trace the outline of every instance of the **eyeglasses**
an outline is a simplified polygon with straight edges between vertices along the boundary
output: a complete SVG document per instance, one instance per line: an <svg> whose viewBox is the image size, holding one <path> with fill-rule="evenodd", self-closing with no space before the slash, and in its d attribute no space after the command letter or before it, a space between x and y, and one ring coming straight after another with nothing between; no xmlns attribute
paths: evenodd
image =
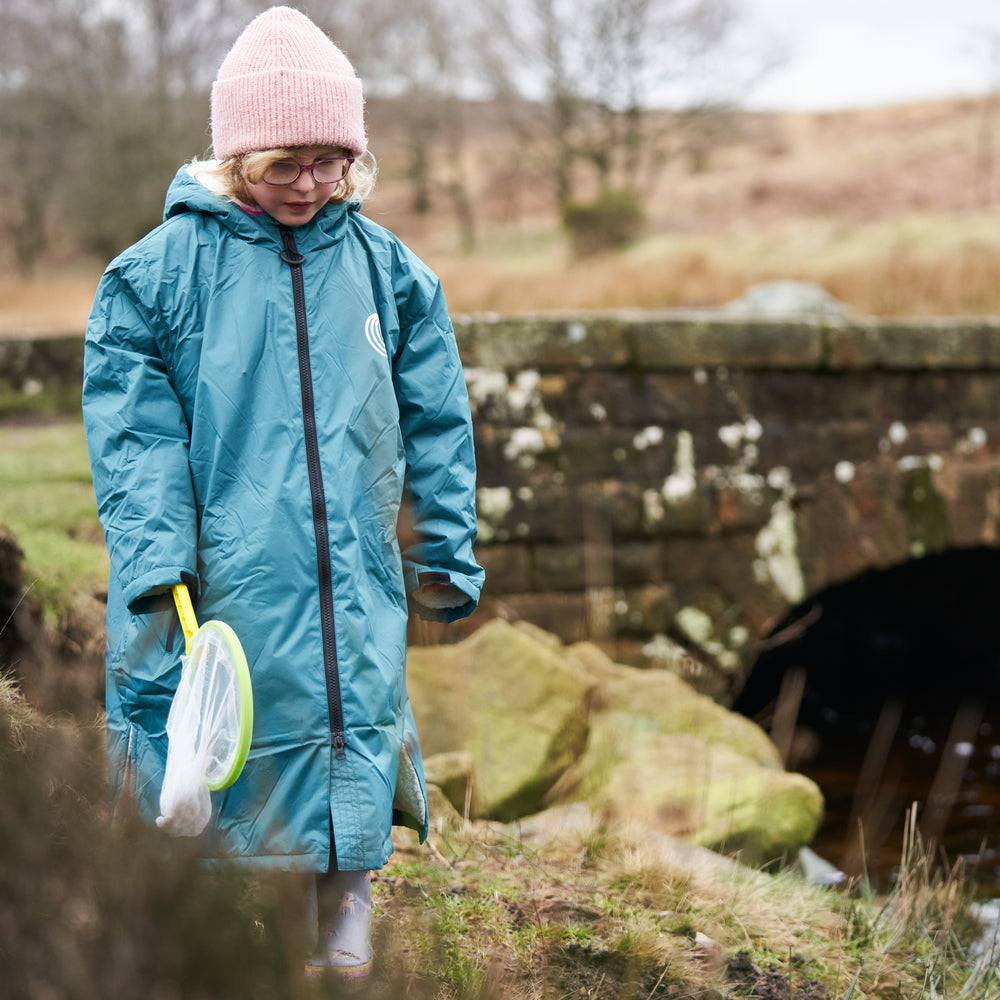
<svg viewBox="0 0 1000 1000"><path fill-rule="evenodd" d="M263 172L262 179L265 183L277 186L286 186L295 183L303 171L308 171L316 184L335 184L343 180L356 157L349 155L341 157L333 157L319 160L311 164L301 164L293 160L280 160L273 163Z"/></svg>

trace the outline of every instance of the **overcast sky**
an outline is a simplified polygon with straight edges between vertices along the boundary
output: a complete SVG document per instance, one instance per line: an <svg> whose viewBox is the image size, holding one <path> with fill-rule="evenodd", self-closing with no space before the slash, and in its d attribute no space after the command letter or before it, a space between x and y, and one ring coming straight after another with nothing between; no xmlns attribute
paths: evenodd
<svg viewBox="0 0 1000 1000"><path fill-rule="evenodd" d="M1000 0L741 0L742 7L758 28L785 44L786 61L748 95L746 103L756 108L829 110L985 92L1000 83Z"/></svg>

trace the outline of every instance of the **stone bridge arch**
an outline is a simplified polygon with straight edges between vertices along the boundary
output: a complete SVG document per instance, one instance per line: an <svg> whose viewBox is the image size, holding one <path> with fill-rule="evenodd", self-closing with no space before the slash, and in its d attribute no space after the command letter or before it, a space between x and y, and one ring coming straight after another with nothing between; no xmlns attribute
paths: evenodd
<svg viewBox="0 0 1000 1000"><path fill-rule="evenodd" d="M801 666L841 684L839 711L866 690L869 714L847 738L856 757L836 763L847 790L804 766L823 786L830 817L815 846L855 874L858 845L843 842L862 817L868 850L887 871L898 858L898 835L908 790L924 800L923 831L931 838L949 822L951 845L974 854L983 840L979 809L993 809L990 798L957 802L973 790L966 776L997 781L1000 719L983 715L984 698L997 704L999 664L988 629L965 672L946 651L939 662L917 662L912 642L901 670L942 718L912 725L891 686L892 657L879 648L849 663L787 641L798 634L822 643L829 627L854 630L857 620L832 614L852 600L888 601L895 587L919 586L932 603L959 579L967 609L988 621L1000 603L1000 325L994 322L843 320L752 320L720 315L673 313L466 319L458 327L476 421L480 493L480 556L489 577L480 617L499 614L535 622L568 641L593 638L624 662L670 666L722 701L752 712L780 699L783 667ZM931 769L909 780L893 755L913 738L934 749L919 760ZM976 764L956 773L964 758L941 749L975 744ZM877 643L893 632L883 620L872 632ZM925 604L915 614L930 617L941 611ZM870 776L867 792L855 779Z"/></svg>

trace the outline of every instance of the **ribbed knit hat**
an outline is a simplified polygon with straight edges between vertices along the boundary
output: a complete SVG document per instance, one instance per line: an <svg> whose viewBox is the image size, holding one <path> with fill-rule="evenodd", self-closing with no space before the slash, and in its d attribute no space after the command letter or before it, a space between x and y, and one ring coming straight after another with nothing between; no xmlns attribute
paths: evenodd
<svg viewBox="0 0 1000 1000"><path fill-rule="evenodd" d="M246 152L289 146L325 145L342 147L359 156L368 149L364 126L362 85L347 57L308 17L291 7L279 6L266 10L249 23L223 61L211 94L211 125L214 156L220 160Z"/></svg>

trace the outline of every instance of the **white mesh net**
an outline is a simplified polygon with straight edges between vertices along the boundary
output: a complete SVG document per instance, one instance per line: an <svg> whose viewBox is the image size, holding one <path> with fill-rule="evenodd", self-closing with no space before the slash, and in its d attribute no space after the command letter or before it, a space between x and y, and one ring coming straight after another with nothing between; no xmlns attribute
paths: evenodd
<svg viewBox="0 0 1000 1000"><path fill-rule="evenodd" d="M209 788L219 786L232 769L240 742L240 689L236 671L228 645L222 635L209 628L203 628L196 634L190 653L184 660L184 670L167 719L168 753L157 824L169 833L178 836L196 836L202 832L211 815Z"/></svg>

